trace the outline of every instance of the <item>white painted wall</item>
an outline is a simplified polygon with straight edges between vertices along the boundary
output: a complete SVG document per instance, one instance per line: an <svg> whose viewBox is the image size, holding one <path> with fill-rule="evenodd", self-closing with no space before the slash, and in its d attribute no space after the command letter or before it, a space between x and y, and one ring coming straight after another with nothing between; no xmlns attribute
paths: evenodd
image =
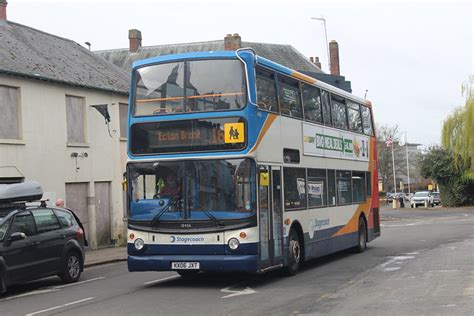
<svg viewBox="0 0 474 316"><path fill-rule="evenodd" d="M120 140L119 103L129 103L126 96L86 89L11 76L0 75L0 84L20 88L20 122L22 139L17 141L5 140L0 140L0 166L16 166L27 180L37 180L41 182L44 190L50 198L65 198L65 183L74 182L89 182L89 198L94 198L93 184L97 181L111 181L111 212L112 234L111 239L124 238L125 231L123 215L122 186L122 175L125 170L126 158L126 141ZM84 97L86 106L85 114L86 120L86 144L82 146L72 146L67 144L66 106L65 95ZM97 110L90 106L98 104L108 104L111 119L110 128L110 138L104 118ZM78 170L76 171L75 159L70 156L73 152L89 154L87 158L78 158ZM89 205L89 215L94 212L96 207ZM91 237L92 246L95 238Z"/></svg>

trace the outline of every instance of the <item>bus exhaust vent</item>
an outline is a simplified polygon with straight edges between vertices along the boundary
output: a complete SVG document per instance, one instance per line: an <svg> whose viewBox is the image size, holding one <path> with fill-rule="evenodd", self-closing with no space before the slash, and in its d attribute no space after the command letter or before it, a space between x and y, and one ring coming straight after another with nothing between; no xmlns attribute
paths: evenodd
<svg viewBox="0 0 474 316"><path fill-rule="evenodd" d="M380 221L379 208L373 208L372 212L373 216L374 230L374 235L379 236L380 236Z"/></svg>

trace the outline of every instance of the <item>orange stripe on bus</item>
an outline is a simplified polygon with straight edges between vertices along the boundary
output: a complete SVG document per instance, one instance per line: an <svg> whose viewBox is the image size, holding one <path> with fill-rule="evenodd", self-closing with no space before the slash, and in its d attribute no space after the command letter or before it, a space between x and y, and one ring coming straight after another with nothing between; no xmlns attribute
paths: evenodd
<svg viewBox="0 0 474 316"><path fill-rule="evenodd" d="M276 120L277 116L276 114L269 114L269 115L265 122L259 135L256 143L250 152L252 153L253 152L256 150L263 138L266 133L275 120Z"/></svg>
<svg viewBox="0 0 474 316"><path fill-rule="evenodd" d="M314 84L318 81L317 80L311 77L301 73L297 72L293 72L292 75L294 77L307 82Z"/></svg>

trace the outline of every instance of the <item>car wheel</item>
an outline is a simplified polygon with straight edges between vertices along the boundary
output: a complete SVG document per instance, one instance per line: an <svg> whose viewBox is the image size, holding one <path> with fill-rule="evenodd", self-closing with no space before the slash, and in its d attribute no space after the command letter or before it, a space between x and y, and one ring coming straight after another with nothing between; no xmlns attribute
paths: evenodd
<svg viewBox="0 0 474 316"><path fill-rule="evenodd" d="M288 265L285 269L285 274L289 276L295 275L298 271L300 266L301 258L301 244L298 235L292 227L289 234L289 241L288 254L287 252L288 258Z"/></svg>
<svg viewBox="0 0 474 316"><path fill-rule="evenodd" d="M81 273L82 264L82 260L79 254L75 251L71 251L66 255L65 259L62 273L60 274L60 278L66 283L71 283L76 282L79 280Z"/></svg>
<svg viewBox="0 0 474 316"><path fill-rule="evenodd" d="M358 253L360 253L364 252L367 248L367 237L365 220L361 217L359 220L358 237L358 243L356 247L353 249Z"/></svg>
<svg viewBox="0 0 474 316"><path fill-rule="evenodd" d="M6 276L3 270L0 270L0 294L3 294L7 292L7 289Z"/></svg>

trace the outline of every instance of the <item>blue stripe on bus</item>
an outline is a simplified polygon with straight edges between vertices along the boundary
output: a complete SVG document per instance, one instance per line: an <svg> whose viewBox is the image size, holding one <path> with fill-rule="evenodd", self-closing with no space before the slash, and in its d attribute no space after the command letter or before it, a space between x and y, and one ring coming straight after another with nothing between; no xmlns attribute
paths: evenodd
<svg viewBox="0 0 474 316"><path fill-rule="evenodd" d="M231 250L227 244L214 244L200 245L182 244L178 245L174 244L146 244L144 249L140 251L135 250L133 243L128 243L127 250L129 255L249 255L258 254L258 243L241 243L237 250Z"/></svg>
<svg viewBox="0 0 474 316"><path fill-rule="evenodd" d="M129 272L138 271L171 271L171 262L199 262L200 266L200 271L211 272L247 272L254 273L259 271L259 255L215 255L211 256L207 255L176 255L170 256L160 255L142 256L134 255L127 258L128 268Z"/></svg>

